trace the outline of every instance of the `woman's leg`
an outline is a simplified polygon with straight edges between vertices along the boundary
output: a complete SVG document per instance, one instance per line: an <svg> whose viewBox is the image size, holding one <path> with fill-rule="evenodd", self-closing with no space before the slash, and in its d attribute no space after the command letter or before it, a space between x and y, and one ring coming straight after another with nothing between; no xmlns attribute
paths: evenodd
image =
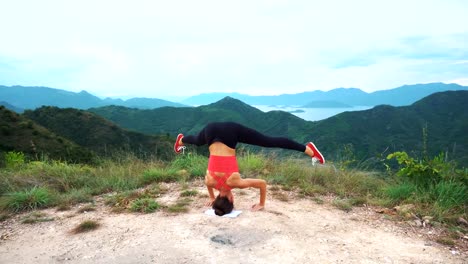
<svg viewBox="0 0 468 264"><path fill-rule="evenodd" d="M201 146L206 144L205 128L203 128L196 136L192 135L183 136L181 140L183 144L190 144L194 145Z"/></svg>
<svg viewBox="0 0 468 264"><path fill-rule="evenodd" d="M267 136L253 129L240 125L238 127L239 141L244 143L266 147L275 147L294 150L298 151L303 152L309 156L314 157L318 159L321 164L325 163L325 159L312 142L310 142L306 145L303 145L297 142L284 137L273 137Z"/></svg>
<svg viewBox="0 0 468 264"><path fill-rule="evenodd" d="M243 143L265 147L272 147L288 149L304 152L306 151L306 146L297 142L284 137L275 137L267 136L253 129L244 126L240 126L238 131L239 135L239 141Z"/></svg>

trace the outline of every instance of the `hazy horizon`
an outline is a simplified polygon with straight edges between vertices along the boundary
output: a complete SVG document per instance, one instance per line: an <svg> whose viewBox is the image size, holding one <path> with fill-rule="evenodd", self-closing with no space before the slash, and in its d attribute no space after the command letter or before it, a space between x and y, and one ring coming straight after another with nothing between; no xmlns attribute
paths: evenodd
<svg viewBox="0 0 468 264"><path fill-rule="evenodd" d="M246 93L230 92L218 92L194 93L188 96L160 96L148 97L136 95L137 96L104 96L96 94L91 91L82 90L80 91L70 91L68 92L78 93L84 91L88 93L101 99L106 99L106 98L127 100L129 99L138 98L161 99L176 102L180 102L191 97L200 95L205 94L235 94L251 96L263 96L261 95L254 95ZM419 85L423 83L419 83L415 84L405 84L401 86L397 87L392 87L388 89L377 90L371 92L367 92L363 90L358 87L338 87L323 92L331 91L337 89L358 89L368 94L380 91L389 90L402 87L403 86ZM41 87L61 90L68 91L68 90L55 87L39 86L34 86L12 85L6 85L0 84L0 86L14 87L15 86L30 87L32 88L37 87ZM321 91L323 90L310 90L294 93L290 93L286 92L277 94L273 94L270 96L277 96L286 95L299 94L303 92L308 92ZM468 85L460 85L464 87L468 87ZM446 84L457 84L455 83L443 83Z"/></svg>

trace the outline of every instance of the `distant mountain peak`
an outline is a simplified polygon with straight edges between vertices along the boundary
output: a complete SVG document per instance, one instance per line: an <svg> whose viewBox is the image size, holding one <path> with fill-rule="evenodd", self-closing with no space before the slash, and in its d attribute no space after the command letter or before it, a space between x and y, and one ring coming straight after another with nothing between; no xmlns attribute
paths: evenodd
<svg viewBox="0 0 468 264"><path fill-rule="evenodd" d="M215 106L233 105L242 105L249 106L249 105L245 103L238 99L234 98L230 96L226 96L220 100L210 105Z"/></svg>
<svg viewBox="0 0 468 264"><path fill-rule="evenodd" d="M222 108L222 109L231 110L239 112L252 111L258 111L262 112L260 110L247 104L240 100L229 96L227 96L222 99L214 103L205 106L211 107Z"/></svg>

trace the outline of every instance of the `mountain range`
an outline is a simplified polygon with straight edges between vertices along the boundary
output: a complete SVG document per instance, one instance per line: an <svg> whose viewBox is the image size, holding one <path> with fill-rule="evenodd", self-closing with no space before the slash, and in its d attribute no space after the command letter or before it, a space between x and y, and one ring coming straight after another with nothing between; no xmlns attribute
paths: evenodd
<svg viewBox="0 0 468 264"><path fill-rule="evenodd" d="M236 93L214 93L202 94L183 100L182 103L190 105L203 105L215 102L227 96L238 99L250 105L265 105L288 106L306 107L307 103L313 105L308 107L334 107L333 104L343 104L351 106L374 106L382 104L397 106L409 105L433 93L452 90L468 90L468 86L463 86L456 84L431 83L427 84L406 85L392 89L377 91L371 93L367 93L357 88L338 88L326 92L322 91L313 91L294 94L287 94L268 96L253 96ZM319 105L314 106L314 102ZM323 102L329 102L324 104Z"/></svg>
<svg viewBox="0 0 468 264"><path fill-rule="evenodd" d="M87 92L83 91L77 93L63 90L45 87L6 86L0 86L0 102L8 103L10 106L20 110L29 109L34 109L43 106L54 106L62 108L71 107L71 108L84 109L109 105L119 105L129 107L144 109L158 108L164 106L185 106L182 104L154 98L132 98L127 100L107 98L102 99Z"/></svg>
<svg viewBox="0 0 468 264"><path fill-rule="evenodd" d="M26 109L33 109L43 106L54 106L62 108L69 107L79 109L85 109L113 105L142 109L152 109L167 106L181 107L205 105L218 101L227 96L240 100L250 105L287 106L310 108L343 108L355 106L373 106L383 104L398 106L409 105L420 99L433 93L452 90L468 90L468 87L455 84L432 83L428 84L407 85L389 90L385 90L368 93L356 88L340 88L327 91L313 91L294 94L285 94L273 96L253 96L235 93L213 93L196 95L186 99L181 103L173 102L155 98L132 98L127 100L107 98L103 99L84 91L78 93L45 87L0 86L0 104L19 113Z"/></svg>
<svg viewBox="0 0 468 264"><path fill-rule="evenodd" d="M212 121L234 121L249 126L262 132L274 136L285 136L300 142L314 141L322 150L324 154L333 159L340 159L345 148L358 160L362 160L374 157L382 157L386 154L396 151L406 151L420 157L423 151L424 140L428 141L427 150L428 154L435 155L444 152L452 159L459 161L468 166L468 110L465 105L468 100L468 91L449 91L430 95L408 106L397 107L386 105L380 105L368 110L344 112L324 120L312 122L301 119L289 113L281 111L272 111L265 113L237 99L227 97L217 102L205 106L180 108L166 107L149 110L142 110L113 106L89 109L92 112L102 116L127 129L149 134L169 133L174 136L178 133L194 134L201 130L203 126ZM427 131L427 139L423 135L423 130Z"/></svg>
<svg viewBox="0 0 468 264"><path fill-rule="evenodd" d="M108 106L92 108L87 110L46 106L26 111L21 115L0 106L0 152L15 150L24 152L30 156L47 155L54 158L77 161L88 161L99 155L110 156L114 153L130 152L141 157L153 155L165 159L172 158L172 140L178 133L195 134L206 124L213 121L235 121L256 129L268 135L288 137L302 143L313 141L321 150L328 160L339 160L350 154L354 160L368 160L383 157L387 154L396 151L406 151L421 157L427 141L427 153L432 156L442 152L451 160L455 160L463 166L468 166L468 109L465 104L468 100L468 91L446 91L432 94L408 106L380 105L367 110L345 112L323 120L313 122L304 120L284 111L271 111L266 113L230 96L213 103L196 107L161 107L153 109L141 109L118 106Z"/></svg>

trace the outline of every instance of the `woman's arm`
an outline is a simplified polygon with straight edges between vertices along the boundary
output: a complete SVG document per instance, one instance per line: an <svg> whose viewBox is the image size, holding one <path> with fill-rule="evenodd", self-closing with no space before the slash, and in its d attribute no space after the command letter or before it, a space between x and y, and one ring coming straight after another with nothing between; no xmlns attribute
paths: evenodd
<svg viewBox="0 0 468 264"><path fill-rule="evenodd" d="M250 187L257 188L260 190L260 200L259 204L255 204L252 206L252 210L255 211L261 210L265 207L266 195L266 189L267 185L265 180L261 179L252 179L249 178L245 179L240 179L236 187L239 188L246 188Z"/></svg>
<svg viewBox="0 0 468 264"><path fill-rule="evenodd" d="M209 199L206 203L205 205L208 206L212 206L215 199L214 192L212 187L207 186L208 191L210 199L209 197Z"/></svg>
<svg viewBox="0 0 468 264"><path fill-rule="evenodd" d="M205 176L205 184L207 187L209 195L209 201L206 202L206 206L212 206L213 202L214 202L215 198L213 187L209 186L208 183L208 176Z"/></svg>

